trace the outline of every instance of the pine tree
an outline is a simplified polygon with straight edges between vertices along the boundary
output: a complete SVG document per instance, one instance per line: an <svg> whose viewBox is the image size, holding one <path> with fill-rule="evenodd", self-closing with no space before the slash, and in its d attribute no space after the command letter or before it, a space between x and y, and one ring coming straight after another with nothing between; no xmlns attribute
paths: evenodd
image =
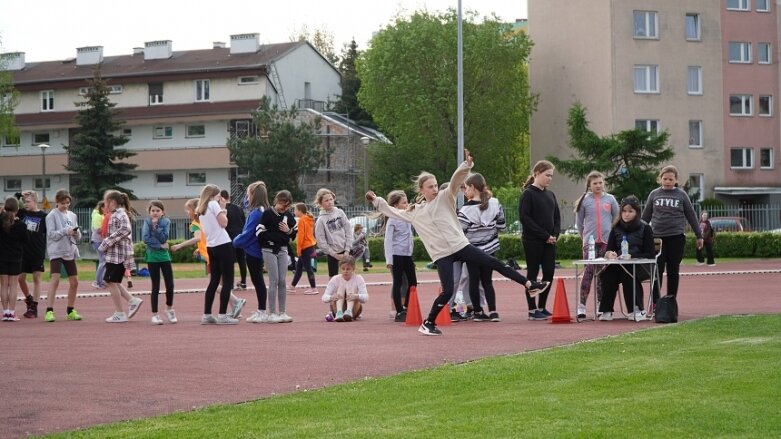
<svg viewBox="0 0 781 439"><path fill-rule="evenodd" d="M130 190L119 185L136 177L131 173L137 165L123 161L136 154L120 147L128 142L128 138L120 133L125 122L117 119L118 111L113 108L117 105L109 100L109 89L102 77L99 65L94 71L93 79L89 81L89 87L84 101L75 103L80 109L77 118L80 128L79 132L73 136L70 146L64 147L70 156L66 169L75 174L71 179L71 192L77 202L77 207L92 207L103 197L103 193L109 189L115 189L126 193L132 199L136 198Z"/></svg>
<svg viewBox="0 0 781 439"><path fill-rule="evenodd" d="M370 114L362 107L358 101L358 92L361 86L361 82L357 74L355 62L359 55L356 41L352 40L349 46L345 47L339 65L339 70L342 76L341 83L341 93L339 101L334 105L334 111L345 115L359 125L373 128L377 128Z"/></svg>

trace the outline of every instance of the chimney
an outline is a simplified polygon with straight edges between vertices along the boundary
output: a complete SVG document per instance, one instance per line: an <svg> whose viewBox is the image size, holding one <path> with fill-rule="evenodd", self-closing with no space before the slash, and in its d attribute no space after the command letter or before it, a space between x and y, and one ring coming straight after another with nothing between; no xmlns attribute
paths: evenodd
<svg viewBox="0 0 781 439"><path fill-rule="evenodd" d="M143 54L144 52L144 48L142 47L134 47L133 49L133 53L134 57L136 55Z"/></svg>
<svg viewBox="0 0 781 439"><path fill-rule="evenodd" d="M5 70L11 71L15 71L22 70L25 68L25 52L12 52L8 53L0 54L0 66L4 66Z"/></svg>
<svg viewBox="0 0 781 439"><path fill-rule="evenodd" d="M93 65L101 63L103 60L103 46L91 46L85 47L77 48L77 52L76 63L77 66L84 65Z"/></svg>
<svg viewBox="0 0 781 439"><path fill-rule="evenodd" d="M160 40L158 41L145 42L144 55L144 60L163 59L167 59L172 57L172 40Z"/></svg>
<svg viewBox="0 0 781 439"><path fill-rule="evenodd" d="M224 48L226 48L226 43L224 42L216 41L214 42L213 43L213 49Z"/></svg>
<svg viewBox="0 0 781 439"><path fill-rule="evenodd" d="M251 34L241 34L231 35L231 41L230 54L249 53L255 53L260 49L259 40L259 33L253 33Z"/></svg>

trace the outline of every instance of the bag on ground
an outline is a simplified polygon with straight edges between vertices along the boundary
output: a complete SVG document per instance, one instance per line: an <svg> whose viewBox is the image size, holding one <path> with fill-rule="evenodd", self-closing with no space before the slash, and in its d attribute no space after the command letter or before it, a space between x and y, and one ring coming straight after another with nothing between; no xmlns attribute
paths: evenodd
<svg viewBox="0 0 781 439"><path fill-rule="evenodd" d="M676 298L674 295L666 295L658 300L655 311L655 323L676 323L678 320L678 306Z"/></svg>

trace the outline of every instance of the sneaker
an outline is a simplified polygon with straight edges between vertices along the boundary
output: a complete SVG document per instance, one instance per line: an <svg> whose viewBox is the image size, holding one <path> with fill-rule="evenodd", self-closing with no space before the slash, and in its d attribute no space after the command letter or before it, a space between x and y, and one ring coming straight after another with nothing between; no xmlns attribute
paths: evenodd
<svg viewBox="0 0 781 439"><path fill-rule="evenodd" d="M289 294L295 294L297 289L297 287L292 285L288 285L286 288L286 293Z"/></svg>
<svg viewBox="0 0 781 439"><path fill-rule="evenodd" d="M246 283L242 282L239 282L234 289L238 291L245 290L246 290L247 286Z"/></svg>
<svg viewBox="0 0 781 439"><path fill-rule="evenodd" d="M548 318L540 311L542 310L536 310L532 311L528 311L528 320L537 321L547 320L546 319Z"/></svg>
<svg viewBox="0 0 781 439"><path fill-rule="evenodd" d="M165 314L167 318L170 323L174 324L178 322L174 309L165 309Z"/></svg>
<svg viewBox="0 0 781 439"><path fill-rule="evenodd" d="M529 285L526 290L531 297L535 297L544 291L548 287L549 283L548 281L537 282L532 280L533 281L529 281Z"/></svg>
<svg viewBox="0 0 781 439"><path fill-rule="evenodd" d="M239 298L233 303L233 308L229 314L231 318L236 319L240 316L240 313L246 303L246 299Z"/></svg>
<svg viewBox="0 0 781 439"><path fill-rule="evenodd" d="M3 312L2 321L9 321L9 313L7 312Z"/></svg>
<svg viewBox="0 0 781 439"><path fill-rule="evenodd" d="M82 320L82 316L78 314L76 310L74 309L69 313L67 315L67 320L76 321L80 321Z"/></svg>
<svg viewBox="0 0 781 439"><path fill-rule="evenodd" d="M586 318L586 305L584 304L579 304L577 308L577 318L581 318L580 319Z"/></svg>
<svg viewBox="0 0 781 439"><path fill-rule="evenodd" d="M234 325L239 323L239 320L228 315L219 315L216 320L216 324L219 325Z"/></svg>
<svg viewBox="0 0 781 439"><path fill-rule="evenodd" d="M32 303L28 305L26 312L22 315L26 318L37 318L38 314L37 310L38 306L38 302L32 302Z"/></svg>
<svg viewBox="0 0 781 439"><path fill-rule="evenodd" d="M647 320L646 313L644 310L639 310L632 313L627 316L627 320L638 322L642 321Z"/></svg>
<svg viewBox="0 0 781 439"><path fill-rule="evenodd" d="M600 321L612 321L613 319L613 312L602 312L601 316L599 318Z"/></svg>
<svg viewBox="0 0 781 439"><path fill-rule="evenodd" d="M55 322L55 315L53 311L47 311L44 318L45 322Z"/></svg>
<svg viewBox="0 0 781 439"><path fill-rule="evenodd" d="M247 322L252 323L263 323L268 318L266 315L264 320L263 317L266 313L259 310L256 310L251 316L247 318Z"/></svg>
<svg viewBox="0 0 781 439"><path fill-rule="evenodd" d="M540 312L546 319L552 317L552 313L551 313L546 309L543 308Z"/></svg>
<svg viewBox="0 0 781 439"><path fill-rule="evenodd" d="M133 288L133 284L132 280L128 280L127 283L127 287L128 289L132 289Z"/></svg>
<svg viewBox="0 0 781 439"><path fill-rule="evenodd" d="M288 315L284 312L280 314L279 315L278 317L282 323L288 323L293 322L293 318Z"/></svg>
<svg viewBox="0 0 781 439"><path fill-rule="evenodd" d="M498 313L496 312L491 312L489 315L491 322L500 322L501 320Z"/></svg>
<svg viewBox="0 0 781 439"><path fill-rule="evenodd" d="M311 288L313 289L308 289L303 293L306 295L317 295L319 294L319 290L316 288Z"/></svg>
<svg viewBox="0 0 781 439"><path fill-rule="evenodd" d="M128 322L128 317L122 312L114 312L111 317L104 319L108 323L123 323Z"/></svg>
<svg viewBox="0 0 781 439"><path fill-rule="evenodd" d="M461 314L454 310L451 310L450 314L451 322L457 322L461 320Z"/></svg>
<svg viewBox="0 0 781 439"><path fill-rule="evenodd" d="M486 322L491 321L491 318L483 312L476 312L474 315L473 320L476 322Z"/></svg>
<svg viewBox="0 0 781 439"><path fill-rule="evenodd" d="M705 265L705 262L697 262L696 264L697 266L701 266Z"/></svg>
<svg viewBox="0 0 781 439"><path fill-rule="evenodd" d="M395 322L406 322L406 313L407 312L403 311L395 314L394 321Z"/></svg>
<svg viewBox="0 0 781 439"><path fill-rule="evenodd" d="M441 336L442 332L438 329L434 323L427 320L419 327L418 332L428 336Z"/></svg>
<svg viewBox="0 0 781 439"><path fill-rule="evenodd" d="M160 316L156 314L152 316L151 320L151 324L154 325L163 325L163 320L159 317Z"/></svg>
<svg viewBox="0 0 781 439"><path fill-rule="evenodd" d="M341 309L336 312L335 321L339 322L343 322L344 320L344 313Z"/></svg>
<svg viewBox="0 0 781 439"><path fill-rule="evenodd" d="M281 315L275 313L271 313L268 317L267 323L284 323L284 321L281 316Z"/></svg>
<svg viewBox="0 0 781 439"><path fill-rule="evenodd" d="M17 321L21 320L20 319L16 317L15 311L12 311L7 314L7 321L13 322Z"/></svg>
<svg viewBox="0 0 781 439"><path fill-rule="evenodd" d="M143 302L143 300L139 298L135 297L129 301L129 309L128 313L127 318L130 319L136 314Z"/></svg>
<svg viewBox="0 0 781 439"><path fill-rule="evenodd" d="M204 315L201 320L201 325L212 325L217 323L217 319L212 315Z"/></svg>
<svg viewBox="0 0 781 439"><path fill-rule="evenodd" d="M349 322L353 320L352 310L348 309L343 313L343 317L345 322Z"/></svg>
<svg viewBox="0 0 781 439"><path fill-rule="evenodd" d="M706 264L710 267L713 267L717 265L714 263L712 264Z"/></svg>
<svg viewBox="0 0 781 439"><path fill-rule="evenodd" d="M97 282L92 282L91 286L96 289L105 289L106 287L106 285L105 284L101 284Z"/></svg>

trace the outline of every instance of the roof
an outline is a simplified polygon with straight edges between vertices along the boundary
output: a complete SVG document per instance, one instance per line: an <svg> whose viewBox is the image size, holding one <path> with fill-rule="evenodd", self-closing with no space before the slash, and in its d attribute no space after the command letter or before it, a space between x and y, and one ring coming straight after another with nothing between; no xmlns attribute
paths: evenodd
<svg viewBox="0 0 781 439"><path fill-rule="evenodd" d="M755 187L714 187L714 192L727 195L758 195L781 194L781 187L762 187L759 186Z"/></svg>

